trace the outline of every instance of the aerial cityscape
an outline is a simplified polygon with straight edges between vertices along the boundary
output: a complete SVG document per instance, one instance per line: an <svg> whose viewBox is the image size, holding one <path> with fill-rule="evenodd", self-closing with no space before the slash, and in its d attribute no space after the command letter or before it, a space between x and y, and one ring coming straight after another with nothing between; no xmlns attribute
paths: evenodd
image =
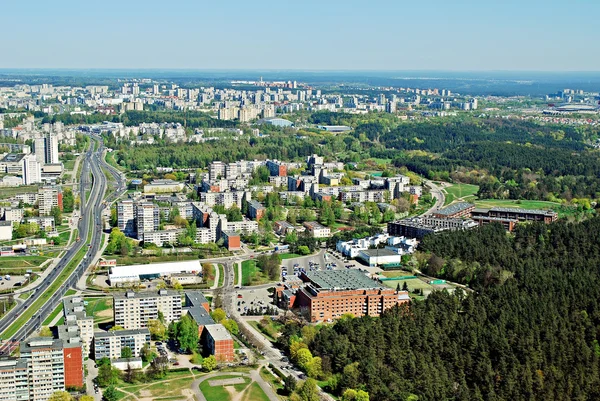
<svg viewBox="0 0 600 401"><path fill-rule="evenodd" d="M2 16L4 28L16 37L3 43L0 64L0 401L257 401L600 400L600 94L599 49L592 38L600 4L543 2L540 7L508 1L505 6L393 2L382 5L348 2L256 5L235 1L227 5L140 3L39 5L7 4Z"/></svg>

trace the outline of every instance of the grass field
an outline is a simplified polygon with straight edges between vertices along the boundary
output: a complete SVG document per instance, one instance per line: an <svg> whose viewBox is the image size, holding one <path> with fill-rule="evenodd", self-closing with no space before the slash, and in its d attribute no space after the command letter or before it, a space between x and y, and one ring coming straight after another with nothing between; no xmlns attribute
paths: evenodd
<svg viewBox="0 0 600 401"><path fill-rule="evenodd" d="M1 192L0 190L0 199L4 199L9 198L17 194L24 193L36 193L38 189L38 187L33 185L31 186L8 187L3 187Z"/></svg>
<svg viewBox="0 0 600 401"><path fill-rule="evenodd" d="M95 324L101 323L105 323L109 322L113 320L112 312L112 298L86 298L87 305L85 307L87 316L93 316Z"/></svg>
<svg viewBox="0 0 600 401"><path fill-rule="evenodd" d="M205 277L207 286L210 288L211 287L214 285L214 281L215 275L216 274L214 264L211 263L207 263L210 265L210 275L209 273L208 277Z"/></svg>
<svg viewBox="0 0 600 401"><path fill-rule="evenodd" d="M166 378L158 382L150 384L119 386L122 390L135 394L136 398L124 396L126 398L121 398L119 399L130 400L148 399L165 401L172 400L185 400L194 394L191 391L191 385L194 379L188 372L182 372L186 375L183 377L174 377L170 372Z"/></svg>
<svg viewBox="0 0 600 401"><path fill-rule="evenodd" d="M395 277L412 276L413 274L409 272L401 270L394 270L392 271L385 271L381 273L380 274L386 277L391 278Z"/></svg>
<svg viewBox="0 0 600 401"><path fill-rule="evenodd" d="M239 267L238 263L233 263L234 277L234 285L237 285L239 278Z"/></svg>
<svg viewBox="0 0 600 401"><path fill-rule="evenodd" d="M67 160L63 162L64 168L64 170L72 171L74 168L75 163L76 159L71 159L73 160Z"/></svg>
<svg viewBox="0 0 600 401"><path fill-rule="evenodd" d="M410 292L416 289L423 289L424 291L434 289L431 285L419 279L408 279L404 280L397 280L381 281L384 285L391 288L396 289L399 283L401 289L403 287L404 283L406 283Z"/></svg>
<svg viewBox="0 0 600 401"><path fill-rule="evenodd" d="M208 401L226 401L235 399L242 401L269 401L268 397L256 382L251 382L249 378L240 376L226 375L222 375L203 381L200 385L200 389ZM210 382L214 380L230 379L232 378L242 378L245 382L242 384L236 384L228 386L210 386Z"/></svg>
<svg viewBox="0 0 600 401"><path fill-rule="evenodd" d="M54 319L63 311L63 306L61 302L55 309L46 319L43 323L44 326L49 326Z"/></svg>
<svg viewBox="0 0 600 401"><path fill-rule="evenodd" d="M248 260L243 262L242 263L242 285L245 286L264 284L269 282L268 278L267 278L261 273L260 269L256 266L256 262L253 260Z"/></svg>
<svg viewBox="0 0 600 401"><path fill-rule="evenodd" d="M292 253L282 253L284 254L280 254L280 256L282 260L291 259L296 258L304 256L303 255Z"/></svg>
<svg viewBox="0 0 600 401"><path fill-rule="evenodd" d="M39 268L40 265L50 258L41 256L8 256L0 258L0 269L21 269L25 268L28 269L32 269Z"/></svg>
<svg viewBox="0 0 600 401"><path fill-rule="evenodd" d="M500 207L513 208L536 209L552 209L556 208L560 206L560 204L553 202L544 201L526 200L507 200L488 199L484 200L477 200L474 202L477 208L485 208Z"/></svg>
<svg viewBox="0 0 600 401"><path fill-rule="evenodd" d="M467 201L473 201L475 198L475 194L478 192L479 186L475 185L467 184L455 184L445 188L446 194L445 205L447 205L458 199L463 199Z"/></svg>
<svg viewBox="0 0 600 401"><path fill-rule="evenodd" d="M198 259L198 253L182 254L176 255L147 256L127 256L123 257L118 255L110 255L110 257L116 259L118 265L125 265L146 264L168 262L175 261L194 260Z"/></svg>
<svg viewBox="0 0 600 401"><path fill-rule="evenodd" d="M225 273L225 272L223 264L218 264L219 272L219 276L218 287L222 287L224 283Z"/></svg>

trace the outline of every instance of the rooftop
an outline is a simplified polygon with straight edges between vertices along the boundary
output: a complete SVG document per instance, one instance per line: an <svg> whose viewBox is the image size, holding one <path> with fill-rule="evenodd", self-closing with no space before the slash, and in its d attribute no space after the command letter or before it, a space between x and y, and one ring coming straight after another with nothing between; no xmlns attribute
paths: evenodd
<svg viewBox="0 0 600 401"><path fill-rule="evenodd" d="M207 330L210 335L215 341L219 341L232 339L232 337L224 326L220 324L213 324L205 326L205 330Z"/></svg>
<svg viewBox="0 0 600 401"><path fill-rule="evenodd" d="M451 204L435 212L436 214L443 215L451 215L462 211L470 208L475 206L473 204L466 202L459 202L457 203Z"/></svg>
<svg viewBox="0 0 600 401"><path fill-rule="evenodd" d="M305 273L305 277L313 283L313 284L321 289L376 289L381 287L378 283L370 279L358 270L352 269L350 270L332 270L316 271Z"/></svg>
<svg viewBox="0 0 600 401"><path fill-rule="evenodd" d="M489 210L498 212L517 213L522 213L533 214L546 215L551 216L556 215L556 212L551 210L532 209L514 208L493 207Z"/></svg>
<svg viewBox="0 0 600 401"><path fill-rule="evenodd" d="M124 293L114 293L113 295L114 299L139 298L151 298L163 296L180 296L180 293L177 291L162 289L161 290L152 292L148 291L144 292L140 292L128 291Z"/></svg>
<svg viewBox="0 0 600 401"><path fill-rule="evenodd" d="M398 256L398 253L392 251L388 249L366 249L361 251L361 252L369 257L388 256Z"/></svg>
<svg viewBox="0 0 600 401"><path fill-rule="evenodd" d="M146 328L144 329L134 329L124 330L106 331L108 332L100 331L94 331L94 337L97 338L121 337L127 336L142 335L150 335L150 331Z"/></svg>

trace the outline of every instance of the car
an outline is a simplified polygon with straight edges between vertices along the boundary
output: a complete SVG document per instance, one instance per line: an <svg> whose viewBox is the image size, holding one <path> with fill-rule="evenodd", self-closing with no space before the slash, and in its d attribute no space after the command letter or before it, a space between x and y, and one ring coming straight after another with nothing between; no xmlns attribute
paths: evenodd
<svg viewBox="0 0 600 401"><path fill-rule="evenodd" d="M181 364L177 361L173 363L174 366L178 366Z"/></svg>
<svg viewBox="0 0 600 401"><path fill-rule="evenodd" d="M154 345L158 346L162 346L163 345L162 342L158 341L154 343L156 344Z"/></svg>

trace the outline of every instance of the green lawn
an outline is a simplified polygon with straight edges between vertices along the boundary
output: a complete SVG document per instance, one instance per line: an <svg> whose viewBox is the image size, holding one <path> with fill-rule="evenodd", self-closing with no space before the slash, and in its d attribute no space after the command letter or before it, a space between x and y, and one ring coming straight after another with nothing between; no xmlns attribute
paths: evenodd
<svg viewBox="0 0 600 401"><path fill-rule="evenodd" d="M63 306L61 302L55 309L46 319L43 323L44 326L49 326L54 319L63 311Z"/></svg>
<svg viewBox="0 0 600 401"><path fill-rule="evenodd" d="M199 387L205 397L206 397L207 401L223 401L231 399L230 393L226 390L224 386L210 386L210 381L215 380L219 380L236 378L240 377L244 379L244 384L239 384L231 386L238 392L243 391L249 383L249 379L241 376L231 375L223 375L221 376L217 376L206 380L201 383Z"/></svg>
<svg viewBox="0 0 600 401"><path fill-rule="evenodd" d="M219 272L219 276L218 287L222 287L224 283L225 273L225 272L223 264L218 264Z"/></svg>
<svg viewBox="0 0 600 401"><path fill-rule="evenodd" d="M234 276L234 285L237 285L239 278L239 265L236 263L233 264Z"/></svg>
<svg viewBox="0 0 600 401"><path fill-rule="evenodd" d="M40 265L50 258L41 256L8 256L0 258L0 269L4 269L8 268L15 269L20 269L39 268Z"/></svg>
<svg viewBox="0 0 600 401"><path fill-rule="evenodd" d="M112 317L104 316L106 313L102 314L103 316L100 316L100 312L112 309L112 298L105 297L107 298L86 298L87 305L85 305L86 313L87 316L93 316L96 323L100 322L104 322L112 320Z"/></svg>
<svg viewBox="0 0 600 401"><path fill-rule="evenodd" d="M211 263L209 263L211 272L209 275L210 276L204 279L206 279L206 283L209 288L213 286L214 284L214 280L215 274L216 274L214 265Z"/></svg>
<svg viewBox="0 0 600 401"><path fill-rule="evenodd" d="M429 284L419 279L408 279L404 280L397 280L381 281L384 285L391 288L396 289L398 284L400 285L400 288L402 288L404 283L406 283L410 292L416 289L430 290L434 288Z"/></svg>
<svg viewBox="0 0 600 401"><path fill-rule="evenodd" d="M475 185L467 184L455 184L445 188L446 194L445 205L447 205L458 199L463 198L467 201L473 201L476 193L478 192L479 186Z"/></svg>
<svg viewBox="0 0 600 401"><path fill-rule="evenodd" d="M287 259L291 259L296 258L304 256L299 254L293 253L282 253L284 254L280 254L281 259L283 260Z"/></svg>
<svg viewBox="0 0 600 401"><path fill-rule="evenodd" d="M242 263L242 285L245 286L255 285L267 283L269 282L268 278L263 276L260 270L256 265L256 262L253 260L247 260Z"/></svg>
<svg viewBox="0 0 600 401"><path fill-rule="evenodd" d="M560 204L553 202L544 201L528 200L508 200L488 199L483 200L477 200L474 202L477 208L485 208L500 207L513 208L536 209L552 209L556 208L560 206Z"/></svg>
<svg viewBox="0 0 600 401"><path fill-rule="evenodd" d="M73 289L69 289L65 294L65 296L69 296L74 295L78 292L77 291Z"/></svg>
<svg viewBox="0 0 600 401"><path fill-rule="evenodd" d="M38 188L37 186L33 185L29 186L9 187L3 187L1 192L0 190L0 199L4 199L9 198L17 194L26 193L33 193L37 192Z"/></svg>
<svg viewBox="0 0 600 401"><path fill-rule="evenodd" d="M67 160L63 162L64 168L64 170L72 171L74 168L75 163L76 159L70 159L72 160Z"/></svg>
<svg viewBox="0 0 600 401"><path fill-rule="evenodd" d="M26 293L22 293L19 295L19 299L25 300L29 298L31 295L31 293L25 292Z"/></svg>

